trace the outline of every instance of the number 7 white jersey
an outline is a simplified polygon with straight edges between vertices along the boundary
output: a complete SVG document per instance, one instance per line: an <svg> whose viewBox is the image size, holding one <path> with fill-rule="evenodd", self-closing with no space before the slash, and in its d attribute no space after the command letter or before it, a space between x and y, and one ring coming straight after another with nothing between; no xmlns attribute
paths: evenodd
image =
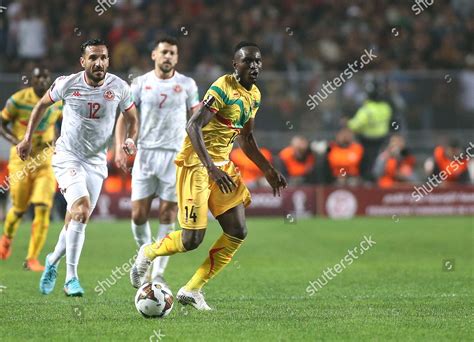
<svg viewBox="0 0 474 342"><path fill-rule="evenodd" d="M118 107L122 112L131 108L134 104L130 87L127 83L115 75L107 73L103 85L96 87L88 85L85 80L85 71L57 78L50 89L50 97L53 102L63 100L63 106L61 134L56 143L56 152L66 156L76 157L83 161L93 164L106 164L106 150L111 140Z"/></svg>
<svg viewBox="0 0 474 342"><path fill-rule="evenodd" d="M185 129L187 118L187 110L199 105L199 98L197 85L193 79L175 71L173 76L168 79L159 79L153 70L133 80L131 87L135 103L139 107L140 119L140 126L138 142L138 148L153 149L158 148L168 150L179 151L183 143L186 132Z"/></svg>

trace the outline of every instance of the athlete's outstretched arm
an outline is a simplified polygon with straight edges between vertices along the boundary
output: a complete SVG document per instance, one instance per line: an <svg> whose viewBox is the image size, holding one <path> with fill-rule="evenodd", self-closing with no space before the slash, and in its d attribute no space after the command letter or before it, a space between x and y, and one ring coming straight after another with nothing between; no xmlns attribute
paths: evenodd
<svg viewBox="0 0 474 342"><path fill-rule="evenodd" d="M202 130L202 128L210 122L214 115L206 106L201 106L197 112L195 112L189 120L187 125L186 130L194 149L204 167L206 167L209 175L216 183L223 193L227 193L232 192L236 185L230 176L215 165L212 160L205 146Z"/></svg>
<svg viewBox="0 0 474 342"><path fill-rule="evenodd" d="M247 157L253 161L257 166L264 173L265 177L273 189L273 194L280 196L280 188L286 188L287 184L286 180L282 174L271 165L271 164L260 151L257 144L253 132L254 124L254 120L252 117L245 125L237 138L240 146Z"/></svg>
<svg viewBox="0 0 474 342"><path fill-rule="evenodd" d="M18 138L13 133L8 126L9 125L9 121L5 120L0 118L1 123L0 128L0 135L2 136L13 145L17 145L19 142Z"/></svg>
<svg viewBox="0 0 474 342"><path fill-rule="evenodd" d="M43 116L45 111L53 102L50 96L50 89L45 94L40 100L34 107L31 114L26 131L25 135L23 139L16 147L17 153L22 160L26 160L31 152L31 145L33 133L37 127Z"/></svg>

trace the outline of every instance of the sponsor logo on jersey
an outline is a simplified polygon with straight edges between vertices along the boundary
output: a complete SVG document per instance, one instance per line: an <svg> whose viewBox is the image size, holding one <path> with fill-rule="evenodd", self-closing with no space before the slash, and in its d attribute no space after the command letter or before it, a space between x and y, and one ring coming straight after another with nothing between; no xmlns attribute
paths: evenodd
<svg viewBox="0 0 474 342"><path fill-rule="evenodd" d="M113 100L115 96L113 92L114 91L108 90L104 92L104 98L109 101Z"/></svg>
<svg viewBox="0 0 474 342"><path fill-rule="evenodd" d="M79 91L74 91L72 95L72 96L76 97L80 97L81 95Z"/></svg>
<svg viewBox="0 0 474 342"><path fill-rule="evenodd" d="M236 91L233 93L233 97L235 98L239 98L240 97L240 93Z"/></svg>
<svg viewBox="0 0 474 342"><path fill-rule="evenodd" d="M145 88L145 90L151 90L152 88L152 86L146 85Z"/></svg>
<svg viewBox="0 0 474 342"><path fill-rule="evenodd" d="M174 90L177 94L178 93L182 91L182 87L179 85L175 85Z"/></svg>

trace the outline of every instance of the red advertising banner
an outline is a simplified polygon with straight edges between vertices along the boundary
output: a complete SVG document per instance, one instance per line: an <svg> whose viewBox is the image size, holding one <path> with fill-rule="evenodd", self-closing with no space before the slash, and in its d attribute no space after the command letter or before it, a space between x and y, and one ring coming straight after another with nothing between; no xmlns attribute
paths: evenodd
<svg viewBox="0 0 474 342"><path fill-rule="evenodd" d="M282 192L281 197L274 197L271 189L261 189L251 190L252 196L252 204L246 209L247 216L277 216L284 217L288 215L295 219L318 215L334 218L350 218L356 216L401 216L405 215L416 216L451 215L455 216L464 215L474 215L474 186L458 186L446 188L436 188L423 196L416 196L413 187L386 189L362 187L349 187L343 188L323 186L306 186L304 187L289 187ZM94 212L94 217L103 219L130 218L131 214L131 202L129 193L110 193L102 192ZM155 199L152 205L151 216L156 218L158 214L159 199Z"/></svg>
<svg viewBox="0 0 474 342"><path fill-rule="evenodd" d="M298 187L296 188L290 188L286 189L282 192L281 197L274 197L271 189L261 189L251 190L252 198L252 204L246 209L246 214L250 216L279 216L283 217L288 214L295 218L301 218L316 215L316 193L314 187ZM131 205L130 194L125 192L121 193L110 193L102 192L99 199L93 214L95 218L105 219L124 218L131 218ZM152 208L151 217L157 218L158 213L159 200L155 199L152 204Z"/></svg>
<svg viewBox="0 0 474 342"><path fill-rule="evenodd" d="M316 188L318 205L317 213L323 216L327 216L331 218L350 218L354 216L386 216L401 215L420 216L447 215L474 215L474 186L454 186L456 187L436 188L421 197L414 187L391 189L369 188L362 187L352 188L320 187Z"/></svg>

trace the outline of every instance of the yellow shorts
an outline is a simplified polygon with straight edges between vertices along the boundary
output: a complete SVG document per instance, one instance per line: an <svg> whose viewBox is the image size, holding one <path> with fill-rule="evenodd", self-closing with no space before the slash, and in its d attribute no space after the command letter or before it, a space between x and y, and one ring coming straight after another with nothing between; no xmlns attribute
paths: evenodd
<svg viewBox="0 0 474 342"><path fill-rule="evenodd" d="M181 227L189 229L203 229L207 227L208 219L208 208L214 217L218 216L242 203L246 206L250 205L251 199L250 192L244 184L242 180L239 172L232 162L228 162L227 164L219 168L227 173L233 180L238 187L230 193L226 194L221 192L216 183L209 178L206 168L202 166L195 166L191 167L177 166L176 188L178 201L178 219Z"/></svg>
<svg viewBox="0 0 474 342"><path fill-rule="evenodd" d="M52 207L54 194L56 190L56 182L52 167L49 163L40 166L33 171L29 171L25 164L8 164L10 188L10 194L14 210L21 212L26 211L31 203L34 204L43 204L51 208Z"/></svg>

